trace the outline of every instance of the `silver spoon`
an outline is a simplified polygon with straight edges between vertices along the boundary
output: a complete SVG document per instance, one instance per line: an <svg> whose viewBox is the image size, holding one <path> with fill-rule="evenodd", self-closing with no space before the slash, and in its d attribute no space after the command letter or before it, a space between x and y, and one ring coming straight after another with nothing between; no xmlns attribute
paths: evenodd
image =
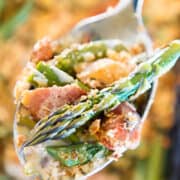
<svg viewBox="0 0 180 180"><path fill-rule="evenodd" d="M128 45L134 45L132 44L142 43L144 44L147 55L150 55L152 52L152 44L151 40L148 35L143 24L142 19L141 13L143 4L143 0L121 0L115 8L111 9L106 12L101 14L81 21L66 35L62 38L56 41L57 44L66 42L66 44L70 44L76 42L81 42L88 37L90 41L104 39L108 40L109 39L120 39L124 43ZM144 121L146 118L153 101L157 83L155 82L152 87L147 93L146 97L143 101L140 108L141 121ZM24 159L19 152L19 150L16 143L16 139L18 135L18 112L19 108L17 107L16 115L15 116L14 131L15 145L17 153L22 164L24 164ZM108 160L99 167L94 169L83 177L78 179L84 179L96 173L104 168L114 160Z"/></svg>

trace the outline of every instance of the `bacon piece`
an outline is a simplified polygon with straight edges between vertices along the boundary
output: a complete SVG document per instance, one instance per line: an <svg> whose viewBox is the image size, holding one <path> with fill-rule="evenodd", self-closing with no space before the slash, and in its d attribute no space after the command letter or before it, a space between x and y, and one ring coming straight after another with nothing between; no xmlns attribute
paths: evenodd
<svg viewBox="0 0 180 180"><path fill-rule="evenodd" d="M32 115L38 119L40 119L48 115L52 112L56 110L60 107L66 104L72 103L82 96L83 95L87 93L78 86L74 84L75 85L67 85L63 87L59 87L55 86L47 88L39 88L34 90L26 91L22 99L22 104L27 108L28 108Z"/></svg>
<svg viewBox="0 0 180 180"><path fill-rule="evenodd" d="M35 45L31 55L31 60L36 63L42 60L42 61L46 61L51 59L53 56L53 49L52 44L49 38L46 37L44 38L43 39L38 41Z"/></svg>
<svg viewBox="0 0 180 180"><path fill-rule="evenodd" d="M130 132L129 141L128 148L130 149L134 149L139 145L140 139L141 130L141 126L137 126L139 127L133 129L131 133Z"/></svg>
<svg viewBox="0 0 180 180"><path fill-rule="evenodd" d="M100 142L109 149L115 151L120 151L117 149L121 149L124 150L124 148L134 148L131 146L131 142L134 147L136 143L137 145L137 140L139 140L139 133L140 133L139 129L137 129L140 118L135 109L133 106L126 102L122 103L109 114L106 118L101 121L103 121L99 130L95 135L99 142Z"/></svg>

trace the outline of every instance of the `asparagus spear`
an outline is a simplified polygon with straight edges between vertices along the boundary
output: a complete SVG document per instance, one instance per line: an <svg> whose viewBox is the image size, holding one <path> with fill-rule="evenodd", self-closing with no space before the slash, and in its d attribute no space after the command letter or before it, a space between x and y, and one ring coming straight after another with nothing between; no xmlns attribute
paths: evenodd
<svg viewBox="0 0 180 180"><path fill-rule="evenodd" d="M108 154L109 151L103 146L97 143L93 144L94 143L83 143L79 144L73 145L66 146L52 146L46 147L47 152L56 160L60 161L62 165L69 167L85 164L89 162L91 160L96 156L103 156L107 154Z"/></svg>
<svg viewBox="0 0 180 180"><path fill-rule="evenodd" d="M74 80L71 76L52 65L48 65L47 63L43 62L39 62L36 67L38 74L37 72L31 75L28 80L31 83L37 86L39 86L41 87L43 81L43 86L48 85L48 86L57 85L61 86L67 84L68 84L74 81Z"/></svg>
<svg viewBox="0 0 180 180"><path fill-rule="evenodd" d="M31 137L29 139L23 146L23 147L35 145L44 142L48 140L54 140L66 138L75 132L77 128L81 127L89 121L95 118L100 114L109 111L113 108L121 103L121 102L130 100L132 97L136 97L140 95L150 88L153 81L168 71L173 67L180 56L180 41L173 41L169 46L161 50L153 56L147 61L139 65L135 72L128 77L123 80L115 82L112 86L106 88L96 92L96 93L92 92L88 95L86 100L81 100L78 104L72 105L66 105L66 110L61 112L62 107L53 115L45 119L42 119L35 127Z"/></svg>

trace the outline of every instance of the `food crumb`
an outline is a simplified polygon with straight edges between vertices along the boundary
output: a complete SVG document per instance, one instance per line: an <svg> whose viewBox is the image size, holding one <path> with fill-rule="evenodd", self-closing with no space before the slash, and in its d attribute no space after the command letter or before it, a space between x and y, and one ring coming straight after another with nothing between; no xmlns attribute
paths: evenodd
<svg viewBox="0 0 180 180"><path fill-rule="evenodd" d="M17 140L17 146L20 147L21 147L26 140L26 137L23 135L18 135Z"/></svg>

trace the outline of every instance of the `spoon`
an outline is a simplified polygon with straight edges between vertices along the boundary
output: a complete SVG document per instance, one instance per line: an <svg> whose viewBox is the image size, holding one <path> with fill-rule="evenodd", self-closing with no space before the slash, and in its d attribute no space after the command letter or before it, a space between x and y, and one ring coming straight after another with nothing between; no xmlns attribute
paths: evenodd
<svg viewBox="0 0 180 180"><path fill-rule="evenodd" d="M121 0L114 9L110 9L106 12L96 16L83 20L73 29L66 35L62 38L56 41L55 43L65 43L70 44L76 42L82 42L87 39L91 41L103 39L109 40L110 39L119 39L126 45L130 46L134 44L141 43L144 45L147 55L150 55L152 52L152 43L146 31L142 21L141 13L143 2L143 0L136 1L130 0ZM141 117L141 121L145 120L151 106L155 92L156 88L156 81L151 89L147 92L147 96L143 100L139 109L139 113ZM16 139L19 133L19 125L17 124L18 120L18 113L20 106L17 106L16 114L15 116L14 131L15 145L17 153L22 164L24 164L25 160L20 151L16 143ZM108 160L104 164L99 167L94 169L90 172L81 178L84 179L88 177L91 176L104 168L114 160ZM21 131L23 129L20 127Z"/></svg>

